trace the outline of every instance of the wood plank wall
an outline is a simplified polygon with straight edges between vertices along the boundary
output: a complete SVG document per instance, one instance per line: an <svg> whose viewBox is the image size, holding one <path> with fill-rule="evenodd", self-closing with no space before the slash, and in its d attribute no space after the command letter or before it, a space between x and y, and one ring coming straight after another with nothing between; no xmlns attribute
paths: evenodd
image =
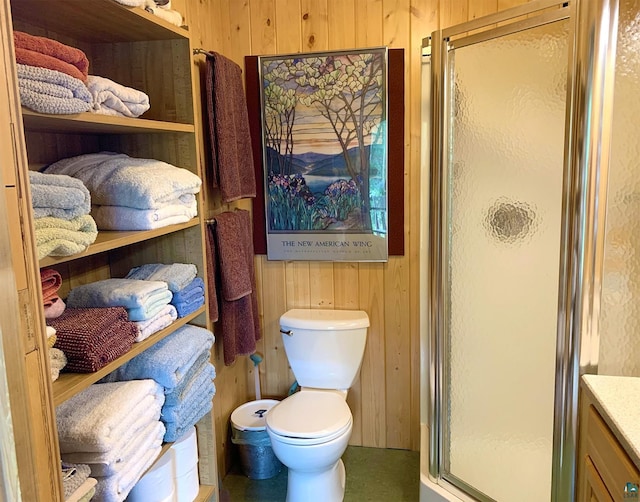
<svg viewBox="0 0 640 502"><path fill-rule="evenodd" d="M294 379L289 369L278 331L278 317L288 309L296 307L364 309L372 320L360 377L349 393L348 402L355 418L351 445L419 450L420 440L419 283L420 132L421 40L433 31L521 4L527 0L173 0L173 6L184 14L193 36L193 46L220 52L243 66L244 56L386 46L405 49L405 163L404 168L405 204L405 257L390 257L387 264L363 263L290 262L269 261L263 256L255 257L263 333L258 349L264 358L259 370L263 395L283 397ZM228 469L229 417L235 407L254 398L252 364L245 359L225 368L220 354L216 352L217 390L215 401L219 461L222 475ZM207 193L209 216L229 207L221 205L215 192ZM193 64L202 65L202 56L195 56ZM250 202L244 201L235 206L250 208Z"/></svg>

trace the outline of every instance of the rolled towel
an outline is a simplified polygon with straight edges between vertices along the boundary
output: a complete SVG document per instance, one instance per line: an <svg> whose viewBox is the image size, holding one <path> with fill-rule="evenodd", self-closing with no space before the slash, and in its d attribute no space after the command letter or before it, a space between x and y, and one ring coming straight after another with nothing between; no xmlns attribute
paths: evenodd
<svg viewBox="0 0 640 502"><path fill-rule="evenodd" d="M162 450L161 446L144 451L141 451L134 461L130 462L128 466L121 471L111 476L103 477L97 477L98 482L96 489L95 500L103 502L120 502L124 501L129 493L145 472L154 462L160 454Z"/></svg>
<svg viewBox="0 0 640 502"><path fill-rule="evenodd" d="M176 293L190 285L195 278L198 270L194 264L177 263L169 264L157 264L146 264L132 268L127 274L125 278L149 281L161 281L165 282L172 293Z"/></svg>
<svg viewBox="0 0 640 502"><path fill-rule="evenodd" d="M47 305L47 300L54 297L57 297L57 292L61 286L62 280L61 274L53 268L45 268L40 270L41 285L44 304L45 308Z"/></svg>
<svg viewBox="0 0 640 502"><path fill-rule="evenodd" d="M84 215L72 220L65 220L58 218L49 217L39 218L34 220L35 237L38 259L41 259L47 256L68 256L83 252L97 239L97 228L95 222L92 217L88 215Z"/></svg>
<svg viewBox="0 0 640 502"><path fill-rule="evenodd" d="M198 214L197 201L194 197L191 202L183 203L178 200L175 204L169 204L157 209L139 209L122 206L93 206L91 212L99 229L124 231L131 230L148 230L165 227L170 225L188 222Z"/></svg>
<svg viewBox="0 0 640 502"><path fill-rule="evenodd" d="M48 349L50 364L50 374L52 382L58 380L60 372L67 364L67 360L66 356L62 350L52 347Z"/></svg>
<svg viewBox="0 0 640 502"><path fill-rule="evenodd" d="M182 416L179 421L167 422L165 423L166 431L164 438L164 442L171 442L175 441L183 435L188 429L194 425L203 417L212 410L212 399L215 392L215 388L211 390L210 394L203 396L199 403L195 404L188 415Z"/></svg>
<svg viewBox="0 0 640 502"><path fill-rule="evenodd" d="M144 308L159 301L164 301L164 304L168 304L172 295L166 283L159 281L148 281L113 278L90 283L73 288L67 298L67 306L75 308L92 307L110 307L121 306L127 309Z"/></svg>
<svg viewBox="0 0 640 502"><path fill-rule="evenodd" d="M63 455L63 461L70 462L81 462L86 464L90 469L92 476L110 476L119 472L128 466L131 462L135 462L135 458L143 451L161 446L166 429L162 422L157 421L153 421L146 426L126 445L121 449L117 448L109 452L109 458L96 458L96 453L84 452L71 453Z"/></svg>
<svg viewBox="0 0 640 502"><path fill-rule="evenodd" d="M50 326L46 326L46 327L47 344L49 348L53 347L57 338L56 335L56 329Z"/></svg>
<svg viewBox="0 0 640 502"><path fill-rule="evenodd" d="M53 114L74 114L88 111L91 106L91 95L82 81L61 72L40 67L17 64L18 83L21 105L40 113Z"/></svg>
<svg viewBox="0 0 640 502"><path fill-rule="evenodd" d="M123 206L140 209L156 209L174 203L178 200L184 203L192 201L194 195L200 191L202 181L198 176L188 170L154 159L133 158L126 155L109 152L95 153L60 160L47 167L45 173L66 174L82 180L91 193L92 203L98 205Z"/></svg>
<svg viewBox="0 0 640 502"><path fill-rule="evenodd" d="M122 444L122 440L125 436L132 437L150 423L159 419L161 408L164 402L164 393L162 387L152 380L147 379L113 383L93 384L55 408L61 454L76 452L99 452L103 453L111 451L115 445Z"/></svg>
<svg viewBox="0 0 640 502"><path fill-rule="evenodd" d="M91 207L89 191L80 180L66 175L52 175L33 171L29 171L32 205L34 212L34 218L40 218L48 216L70 220L83 215L89 214Z"/></svg>
<svg viewBox="0 0 640 502"><path fill-rule="evenodd" d="M92 111L100 114L130 117L138 117L147 111L150 107L148 95L141 91L117 83L107 78L93 75L89 75L87 79L87 87L93 98L93 104Z"/></svg>
<svg viewBox="0 0 640 502"><path fill-rule="evenodd" d="M214 341L214 335L206 329L190 325L185 325L121 366L110 375L114 380L153 379L169 391L178 386L193 364L200 359L203 352L209 353Z"/></svg>
<svg viewBox="0 0 640 502"><path fill-rule="evenodd" d="M59 317L48 322L56 329L57 340L54 347L63 351L68 359L66 368L70 371L81 372L94 372L116 359L131 349L137 334L137 328L135 324L127 320L126 310L122 307L104 308L68 309Z"/></svg>
<svg viewBox="0 0 640 502"><path fill-rule="evenodd" d="M215 394L215 385L213 381L215 374L214 366L209 363L203 367L201 371L184 389L177 404L167 404L166 400L161 412L161 418L163 422L176 422L180 421L182 417L186 415L185 410L190 410L194 403L198 403L202 400L203 396L211 396L211 399Z"/></svg>
<svg viewBox="0 0 640 502"><path fill-rule="evenodd" d="M13 31L14 38L16 61L20 64L47 68L53 70L65 73L84 82L87 78L89 65L89 61L84 52L79 49L61 43L50 38L35 36L19 31Z"/></svg>
<svg viewBox="0 0 640 502"><path fill-rule="evenodd" d="M88 479L91 473L90 466L83 464L79 464L67 463L63 461L61 466L62 468L62 474L63 486L65 501Z"/></svg>
<svg viewBox="0 0 640 502"><path fill-rule="evenodd" d="M140 342L144 340L153 334L165 328L173 323L178 317L176 309L173 305L167 304L155 316L148 320L144 321L140 321L135 323L138 329L138 335L135 341Z"/></svg>
<svg viewBox="0 0 640 502"><path fill-rule="evenodd" d="M44 306L44 315L47 320L59 318L62 315L66 308L64 301L60 298L56 296L55 298L51 299L47 302L49 304Z"/></svg>

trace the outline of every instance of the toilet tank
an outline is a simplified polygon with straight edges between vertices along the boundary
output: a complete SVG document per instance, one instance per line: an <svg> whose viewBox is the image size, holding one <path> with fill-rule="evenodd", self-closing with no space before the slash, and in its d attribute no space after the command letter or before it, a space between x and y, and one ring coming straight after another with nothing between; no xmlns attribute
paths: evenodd
<svg viewBox="0 0 640 502"><path fill-rule="evenodd" d="M369 319L365 311L357 310L292 309L281 316L280 325L285 351L290 365L299 385L305 387L346 390L351 387L359 371L364 352Z"/></svg>

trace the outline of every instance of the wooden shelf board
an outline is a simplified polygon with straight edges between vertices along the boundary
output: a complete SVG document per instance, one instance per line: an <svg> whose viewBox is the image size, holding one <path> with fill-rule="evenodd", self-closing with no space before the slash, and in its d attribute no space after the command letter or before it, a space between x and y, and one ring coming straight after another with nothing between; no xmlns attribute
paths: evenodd
<svg viewBox="0 0 640 502"><path fill-rule="evenodd" d="M22 107L22 113L25 129L38 132L97 134L163 133L195 133L195 125L187 124L152 120L140 118L134 118L111 116L86 112L84 113L65 115L42 114Z"/></svg>
<svg viewBox="0 0 640 502"><path fill-rule="evenodd" d="M51 266L67 262L130 245L160 236L168 234L199 225L200 221L198 216L188 222L145 231L99 231L96 241L83 252L74 255L57 257L51 256L46 257L40 260L39 265L41 267Z"/></svg>
<svg viewBox="0 0 640 502"><path fill-rule="evenodd" d="M36 22L39 27L90 43L106 43L157 40L169 40L189 37L188 30L176 26L138 7L128 7L111 0L22 0L11 2L12 16L30 24ZM38 15L34 16L35 11Z"/></svg>
<svg viewBox="0 0 640 502"><path fill-rule="evenodd" d="M194 501L195 502L209 502L215 494L216 488L215 486L201 485L199 492Z"/></svg>
<svg viewBox="0 0 640 502"><path fill-rule="evenodd" d="M186 324L206 311L204 306L195 312L177 320L170 326L152 335L143 341L134 344L131 350L94 373L61 373L59 377L53 384L54 405L57 406L64 402L88 387L116 369L123 364L172 333L178 328Z"/></svg>

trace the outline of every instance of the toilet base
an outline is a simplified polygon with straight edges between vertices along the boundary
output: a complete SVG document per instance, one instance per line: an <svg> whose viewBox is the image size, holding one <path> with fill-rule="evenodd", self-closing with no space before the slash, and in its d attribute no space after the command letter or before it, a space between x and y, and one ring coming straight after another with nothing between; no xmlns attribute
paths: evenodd
<svg viewBox="0 0 640 502"><path fill-rule="evenodd" d="M289 469L286 502L343 502L346 479L346 472L343 461L340 458L332 467L321 473L315 472L302 472Z"/></svg>

